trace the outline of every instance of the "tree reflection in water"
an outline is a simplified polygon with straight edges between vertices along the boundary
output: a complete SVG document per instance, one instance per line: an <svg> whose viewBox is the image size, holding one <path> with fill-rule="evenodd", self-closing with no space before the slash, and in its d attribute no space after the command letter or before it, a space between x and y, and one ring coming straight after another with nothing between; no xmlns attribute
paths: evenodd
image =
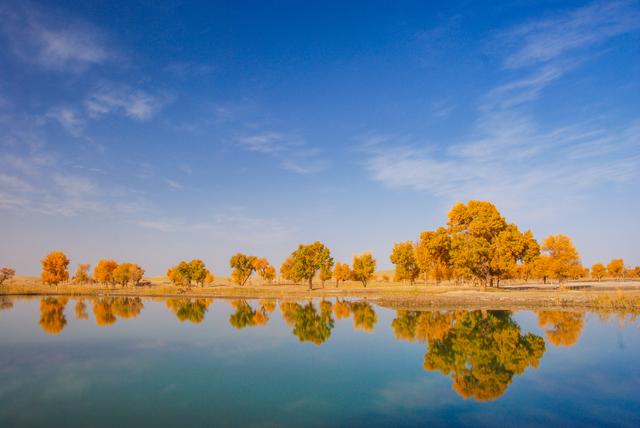
<svg viewBox="0 0 640 428"><path fill-rule="evenodd" d="M280 308L283 318L289 325L293 327L293 334L302 342L307 341L319 345L325 342L330 337L334 324L331 301L321 301L319 312L310 300L307 304L303 305L298 303L286 302L281 303Z"/></svg>
<svg viewBox="0 0 640 428"><path fill-rule="evenodd" d="M44 332L51 334L58 334L63 330L67 323L64 313L64 310L68 300L67 298L61 298L47 297L40 300L40 318L39 323Z"/></svg>
<svg viewBox="0 0 640 428"><path fill-rule="evenodd" d="M189 321L194 324L198 324L202 322L209 307L214 299L206 298L195 299L183 298L181 299L169 299L166 301L166 305L176 316L180 322Z"/></svg>
<svg viewBox="0 0 640 428"><path fill-rule="evenodd" d="M7 310L13 308L13 301L10 297L6 296L0 296L0 310Z"/></svg>
<svg viewBox="0 0 640 428"><path fill-rule="evenodd" d="M230 317L229 322L234 328L241 329L246 327L263 326L267 324L270 318L270 314L275 310L276 305L275 301L269 300L260 300L258 308L254 310L250 304L245 300L239 299L241 300L233 300L230 302L235 311Z"/></svg>
<svg viewBox="0 0 640 428"><path fill-rule="evenodd" d="M76 303L74 310L76 319L79 320L87 320L88 318L87 306L84 301L85 300L79 299Z"/></svg>
<svg viewBox="0 0 640 428"><path fill-rule="evenodd" d="M391 324L398 339L422 341L428 343L428 350L425 354L423 368L430 371L439 371L445 375L450 376L453 382L452 388L463 398L474 398L480 401L494 400L504 393L514 377L523 373L529 367L537 367L541 358L545 351L544 339L531 333L522 336L520 328L508 311L461 311L447 312L431 311L427 312L399 311Z"/></svg>
<svg viewBox="0 0 640 428"><path fill-rule="evenodd" d="M541 327L547 327L545 330L545 336L550 343L556 346L572 346L577 343L581 334L584 324L584 313L560 311L542 311L538 313L538 322Z"/></svg>
<svg viewBox="0 0 640 428"><path fill-rule="evenodd" d="M138 297L106 297L93 300L93 310L96 324L100 326L109 326L113 324L117 321L117 317L124 319L132 319L138 316L144 307L142 300ZM78 308L76 308L76 314L78 314Z"/></svg>

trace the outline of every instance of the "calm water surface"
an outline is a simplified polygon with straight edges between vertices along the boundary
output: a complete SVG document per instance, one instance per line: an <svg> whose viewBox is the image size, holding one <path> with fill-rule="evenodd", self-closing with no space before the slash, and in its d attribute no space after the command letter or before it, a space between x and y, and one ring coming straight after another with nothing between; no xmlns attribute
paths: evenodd
<svg viewBox="0 0 640 428"><path fill-rule="evenodd" d="M396 311L361 302L333 300L291 303L270 301L106 298L80 300L53 298L0 299L0 426L96 427L137 426L452 426L640 426L640 324L634 318L573 312L441 311Z"/></svg>

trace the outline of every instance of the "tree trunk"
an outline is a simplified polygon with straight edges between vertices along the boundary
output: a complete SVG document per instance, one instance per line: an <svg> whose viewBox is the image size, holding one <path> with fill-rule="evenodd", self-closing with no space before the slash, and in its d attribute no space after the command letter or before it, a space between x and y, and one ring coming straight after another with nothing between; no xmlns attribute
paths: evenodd
<svg viewBox="0 0 640 428"><path fill-rule="evenodd" d="M309 288L309 290L312 290L313 289L312 284L312 278L309 278L308 282Z"/></svg>

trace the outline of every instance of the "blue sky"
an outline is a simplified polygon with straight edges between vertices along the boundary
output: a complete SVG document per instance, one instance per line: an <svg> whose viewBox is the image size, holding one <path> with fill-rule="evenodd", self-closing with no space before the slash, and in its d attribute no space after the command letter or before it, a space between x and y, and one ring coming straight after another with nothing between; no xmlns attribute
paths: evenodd
<svg viewBox="0 0 640 428"><path fill-rule="evenodd" d="M640 265L638 224L640 165L640 1L603 2L366 2L146 2L126 1L1 2L0 15L0 264L13 266L22 274L37 274L41 257L53 248L65 250L74 264L108 257L140 263L153 275L182 259L201 258L217 273L228 273L228 258L237 250L267 257L278 265L298 243L323 240L338 260L350 261L352 254L371 249L383 269L391 266L387 257L394 242L417 238L419 232L441 226L452 203L474 199L491 199L508 219L539 238L564 232L573 238L586 264L622 256L629 265Z"/></svg>

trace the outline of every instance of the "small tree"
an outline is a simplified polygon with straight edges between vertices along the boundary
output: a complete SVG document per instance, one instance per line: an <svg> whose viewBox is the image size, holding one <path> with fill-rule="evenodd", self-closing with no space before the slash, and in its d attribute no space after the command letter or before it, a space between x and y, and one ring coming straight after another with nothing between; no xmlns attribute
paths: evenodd
<svg viewBox="0 0 640 428"><path fill-rule="evenodd" d="M620 279L624 277L625 268L624 267L624 263L623 259L613 259L607 266L607 271L610 276L617 279Z"/></svg>
<svg viewBox="0 0 640 428"><path fill-rule="evenodd" d="M124 288L131 280L131 273L133 265L130 263L126 262L119 265L113 270L112 275L112 279L114 283L122 285Z"/></svg>
<svg viewBox="0 0 640 428"><path fill-rule="evenodd" d="M271 283L275 279L276 271L274 267L270 264L266 258L260 258L255 260L254 265L254 269L263 280Z"/></svg>
<svg viewBox="0 0 640 428"><path fill-rule="evenodd" d="M74 275L74 280L78 283L83 284L88 282L90 278L89 276L90 264L78 264L76 270L75 277Z"/></svg>
<svg viewBox="0 0 640 428"><path fill-rule="evenodd" d="M280 274L282 278L283 279L288 280L295 281L293 274L293 272L294 260L292 255L291 255L285 259L280 268Z"/></svg>
<svg viewBox="0 0 640 428"><path fill-rule="evenodd" d="M376 261L373 257L371 253L365 252L364 254L353 256L352 271L352 278L357 281L360 281L365 288L368 281L372 278L375 271L376 265Z"/></svg>
<svg viewBox="0 0 640 428"><path fill-rule="evenodd" d="M0 285L3 285L4 282L11 279L15 274L15 270L7 267L4 267L0 269Z"/></svg>
<svg viewBox="0 0 640 428"><path fill-rule="evenodd" d="M287 274L291 276L291 279L295 281L306 280L311 291L312 287L312 280L319 270L330 271L334 263L329 250L325 245L318 241L307 245L299 245L298 249L291 254L291 267L287 266Z"/></svg>
<svg viewBox="0 0 640 428"><path fill-rule="evenodd" d="M408 280L413 286L413 284L420 273L420 269L417 264L415 254L415 244L411 241L395 243L389 260L395 265L395 281L403 281Z"/></svg>
<svg viewBox="0 0 640 428"><path fill-rule="evenodd" d="M206 268L205 264L202 260L194 259L189 264L190 280L195 281L196 284L202 286L204 285L207 275L209 272Z"/></svg>
<svg viewBox="0 0 640 428"><path fill-rule="evenodd" d="M118 266L117 262L113 260L107 259L103 259L98 262L94 270L93 276L96 281L105 284L114 284L115 282L113 277L113 273Z"/></svg>
<svg viewBox="0 0 640 428"><path fill-rule="evenodd" d="M423 277L426 284L430 276L433 277L437 283L448 276L451 253L451 237L445 228L441 227L434 231L426 231L421 233L419 240L415 248L415 261Z"/></svg>
<svg viewBox="0 0 640 428"><path fill-rule="evenodd" d="M351 277L351 271L349 266L347 263L343 263L337 262L334 269L333 276L336 281L336 287L338 287L340 282L343 282L347 280Z"/></svg>
<svg viewBox="0 0 640 428"><path fill-rule="evenodd" d="M597 263L592 266L591 271L591 276L599 281L604 277L606 273L606 269L604 265L601 263Z"/></svg>
<svg viewBox="0 0 640 428"><path fill-rule="evenodd" d="M578 270L582 271L579 254L572 242L570 238L564 235L555 235L546 238L542 247L543 256L540 257L544 262L548 276L557 280L561 283L574 276Z"/></svg>
<svg viewBox="0 0 640 428"><path fill-rule="evenodd" d="M69 276L68 270L69 260L63 252L59 251L55 251L50 253L41 261L42 267L41 279L43 283L51 285L52 284L56 285L61 282L68 280Z"/></svg>
<svg viewBox="0 0 640 428"><path fill-rule="evenodd" d="M258 258L254 256L249 256L241 253L237 253L237 254L231 257L229 264L232 269L232 281L236 283L243 287L251 275L255 270L255 264Z"/></svg>

